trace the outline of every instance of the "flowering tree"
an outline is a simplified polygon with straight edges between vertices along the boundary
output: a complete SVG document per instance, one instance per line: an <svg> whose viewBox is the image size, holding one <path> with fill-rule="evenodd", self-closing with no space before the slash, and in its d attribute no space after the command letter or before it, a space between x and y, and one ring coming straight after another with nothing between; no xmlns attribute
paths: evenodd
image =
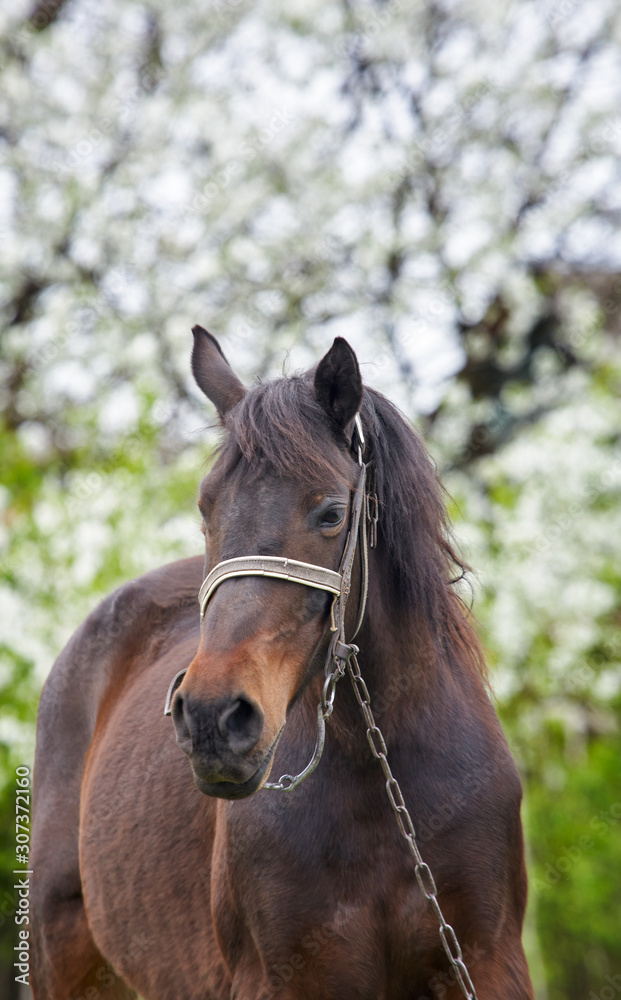
<svg viewBox="0 0 621 1000"><path fill-rule="evenodd" d="M15 3L1 13L0 285L3 299L0 530L2 689L9 709L0 728L4 774L31 757L36 696L55 654L95 601L117 583L171 558L201 551L194 490L213 446L212 420L189 377L189 328L198 320L213 329L241 377L268 376L312 365L337 334L346 336L359 355L367 383L382 389L422 426L452 495L460 540L479 575L473 582L501 713L524 774L532 875L529 946L540 997L577 998L602 991L621 966L610 868L620 860L618 802L610 783L618 754L621 535L616 499L621 481L618 326L620 92L619 15L615 2L509 0L491 11L472 2L251 4L245 0L171 4L125 0L43 0L33 8ZM6 928L12 904L8 887L0 906Z"/></svg>

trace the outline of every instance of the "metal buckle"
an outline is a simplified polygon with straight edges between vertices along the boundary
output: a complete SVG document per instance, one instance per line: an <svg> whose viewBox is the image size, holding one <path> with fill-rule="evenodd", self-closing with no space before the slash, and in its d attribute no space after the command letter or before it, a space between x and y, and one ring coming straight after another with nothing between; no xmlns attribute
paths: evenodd
<svg viewBox="0 0 621 1000"><path fill-rule="evenodd" d="M357 443L358 461L359 465L363 465L363 453L365 446L365 440L360 415L357 413L354 419L355 431L357 435ZM355 450L354 440L352 438L352 446Z"/></svg>
<svg viewBox="0 0 621 1000"><path fill-rule="evenodd" d="M375 549L377 545L378 504L378 498L376 493L372 492L367 495L367 519L369 526L369 549Z"/></svg>

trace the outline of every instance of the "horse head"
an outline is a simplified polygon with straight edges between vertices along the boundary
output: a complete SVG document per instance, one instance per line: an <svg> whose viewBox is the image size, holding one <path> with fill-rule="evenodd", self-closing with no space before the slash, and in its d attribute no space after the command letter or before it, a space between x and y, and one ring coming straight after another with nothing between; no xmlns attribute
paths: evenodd
<svg viewBox="0 0 621 1000"><path fill-rule="evenodd" d="M226 435L215 464L201 485L199 504L206 542L205 575L228 560L251 556L281 557L338 572L347 541L350 509L359 467L351 448L354 424L364 394L356 356L345 340L338 338L317 367L306 375L260 383L247 391L230 367L215 338L200 327L195 327L192 366L197 385L216 407ZM171 702L177 744L188 754L197 788L206 795L238 799L253 794L266 782L289 708L321 671L329 641L333 592L266 576L248 575L222 579L205 602L199 648Z"/></svg>

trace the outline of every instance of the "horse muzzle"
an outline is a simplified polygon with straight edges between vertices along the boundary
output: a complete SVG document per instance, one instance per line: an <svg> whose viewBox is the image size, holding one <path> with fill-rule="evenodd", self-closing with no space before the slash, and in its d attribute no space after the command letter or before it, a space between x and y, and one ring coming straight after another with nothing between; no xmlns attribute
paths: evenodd
<svg viewBox="0 0 621 1000"><path fill-rule="evenodd" d="M264 735L264 717L261 708L250 698L242 694L235 697L221 697L209 702L194 698L191 694L177 691L172 702L172 713L177 743L189 758L197 788L204 794L226 798L240 798L253 794L267 776L280 734L267 748L259 746Z"/></svg>

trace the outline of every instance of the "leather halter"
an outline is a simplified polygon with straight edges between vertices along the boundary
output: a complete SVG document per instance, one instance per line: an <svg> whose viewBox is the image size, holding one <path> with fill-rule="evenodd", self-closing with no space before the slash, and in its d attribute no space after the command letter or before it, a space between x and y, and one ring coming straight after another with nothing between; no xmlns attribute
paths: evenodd
<svg viewBox="0 0 621 1000"><path fill-rule="evenodd" d="M202 624L209 600L216 589L225 580L239 576L265 576L300 583L338 595L341 590L342 578L339 573L325 568L281 557L258 556L230 558L218 564L205 579L198 594Z"/></svg>
<svg viewBox="0 0 621 1000"><path fill-rule="evenodd" d="M226 580L244 576L265 576L301 584L333 594L330 629L332 634L325 665L326 682L318 710L318 732L314 755L307 767L295 778L284 774L278 783L265 783L264 788L287 790L297 786L317 765L321 756L325 733L325 719L331 714L335 683L342 676L351 655L358 652L357 646L345 642L345 611L351 587L351 580L356 551L360 541L361 570L359 603L356 624L352 639L358 634L365 612L368 589L368 547L366 525L367 519L371 526L371 547L375 546L377 515L377 499L374 493L367 497L365 490L366 486L367 468L362 460L365 443L360 417L356 414L351 447L357 456L359 471L351 507L349 530L338 572L327 568L283 557L255 556L239 557L221 562L207 575L199 591L200 618L202 626L208 603L218 586ZM169 687L165 704L164 715L171 715L172 698L189 668L185 667L175 675Z"/></svg>

